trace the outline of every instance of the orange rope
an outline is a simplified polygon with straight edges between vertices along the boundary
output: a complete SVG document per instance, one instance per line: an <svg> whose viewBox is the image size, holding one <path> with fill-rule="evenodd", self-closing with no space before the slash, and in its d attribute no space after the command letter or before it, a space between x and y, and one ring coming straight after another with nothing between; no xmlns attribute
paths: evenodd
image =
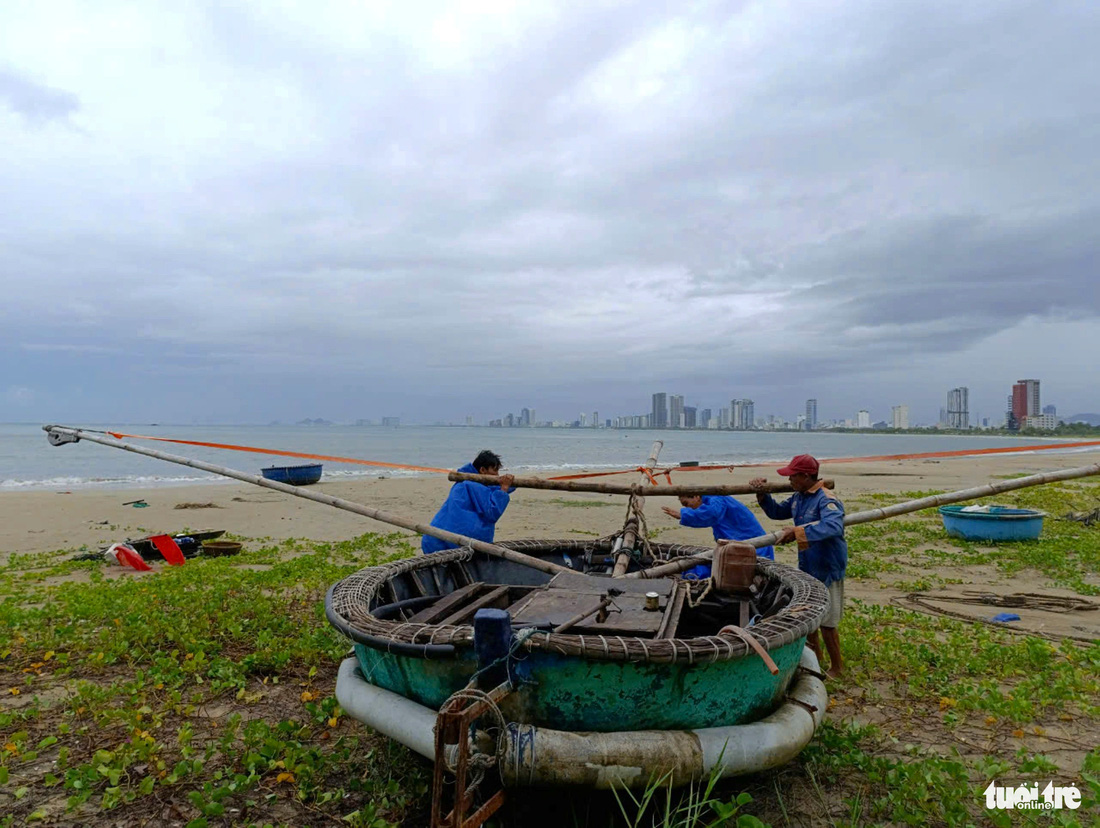
<svg viewBox="0 0 1100 828"><path fill-rule="evenodd" d="M454 470L404 464L380 462L347 457L323 455L237 445L130 434L107 431L109 435L118 439L127 438L149 440L254 453L338 462L379 467L447 474ZM959 457L1100 446L1100 441L1079 441L1036 445L873 456L832 458L821 459L821 463L841 463L874 462L897 460ZM664 476L671 485L671 471L686 472L724 470L732 471L738 468L756 468L770 466L775 463L750 463L703 466L679 466L666 469L650 470L642 466L622 470L566 475L545 478L549 480L576 480L631 473L644 473L653 485L658 485L657 476Z"/></svg>
<svg viewBox="0 0 1100 828"><path fill-rule="evenodd" d="M821 463L842 463L875 462L912 459L959 457L1034 451L1060 450L1070 448L1093 447L1100 446L1100 441L1080 441L1061 443L960 450L904 454L833 458L820 459ZM732 471L737 468L755 468L771 466L775 463L747 463L704 466L676 466L667 471L687 472L725 470ZM547 478L551 480L571 480L648 471L642 467L616 471L579 474ZM667 472L657 471L658 475L663 474L671 480Z"/></svg>
<svg viewBox="0 0 1100 828"><path fill-rule="evenodd" d="M218 443L129 434L107 431L111 436L117 439L127 438L159 441L185 445L197 446L273 455L365 465L377 467L393 468L447 474L454 470L403 464L364 460L356 458L323 455Z"/></svg>

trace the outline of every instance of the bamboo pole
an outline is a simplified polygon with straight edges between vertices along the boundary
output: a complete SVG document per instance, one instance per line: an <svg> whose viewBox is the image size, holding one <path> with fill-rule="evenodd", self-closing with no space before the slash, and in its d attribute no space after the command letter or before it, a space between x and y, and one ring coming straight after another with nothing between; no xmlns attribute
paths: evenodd
<svg viewBox="0 0 1100 828"><path fill-rule="evenodd" d="M927 497L875 509L854 513L845 517L843 525L848 526L876 521L929 508L965 501L1038 485L1100 474L1100 463L1088 466L1042 473ZM712 560L715 549L697 556L683 557L648 569L620 576L627 578L655 578L678 573ZM778 533L769 533L762 536L740 541L758 548L775 544L778 539Z"/></svg>
<svg viewBox="0 0 1100 828"><path fill-rule="evenodd" d="M462 546L469 546L477 551L525 565L550 574L574 571L566 567L512 550L388 513L339 498L310 491L225 467L138 446L78 429L48 424L42 428L49 435L55 435L85 440L232 478L331 506L346 511Z"/></svg>
<svg viewBox="0 0 1100 828"><path fill-rule="evenodd" d="M513 482L514 487L544 490L630 495L637 494L648 496L743 495L757 493L747 484L707 485L703 484L655 486L648 482L625 485L602 483L585 483L574 481L559 481L530 477L516 477ZM499 485L499 478L493 476L458 472L451 472L447 479L453 482L469 481L493 485ZM775 494L794 492L789 483L768 483L763 491ZM835 480L822 481L827 489L835 489Z"/></svg>
<svg viewBox="0 0 1100 828"><path fill-rule="evenodd" d="M634 494L636 511L632 511L625 524L622 537L621 550L617 556L613 570L613 576L617 577L626 573L631 557L630 553L636 541L639 524L637 515L644 507L644 496L640 494ZM645 466L646 470L639 474L639 484L647 482L651 477L645 471L651 471L655 467L659 453L663 447L663 441L657 440L653 445Z"/></svg>

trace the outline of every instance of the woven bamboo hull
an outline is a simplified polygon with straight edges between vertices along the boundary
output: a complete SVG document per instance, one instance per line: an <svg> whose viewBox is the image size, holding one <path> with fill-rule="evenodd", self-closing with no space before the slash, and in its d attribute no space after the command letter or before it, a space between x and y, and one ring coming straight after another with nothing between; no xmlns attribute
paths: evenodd
<svg viewBox="0 0 1100 828"><path fill-rule="evenodd" d="M597 651L600 644L613 648L629 641L586 637L587 651L545 645L521 652L513 662L512 679L516 689L500 706L508 721L566 731L609 732L643 730L674 730L738 725L758 720L778 708L793 680L808 632L816 629L825 610L826 592L816 580L780 564L763 560L759 565L768 578L794 583L800 591L792 606L752 627L780 671L772 676L761 658L744 647L741 653L733 652L742 642L715 639L730 649L699 649L700 638L672 642L672 658L609 658ZM442 557L462 554L456 550L366 569L331 589L326 609L331 622L347 634L349 624L362 632L354 648L362 675L371 683L431 709L438 709L449 696L468 685L477 671L470 627L427 627L401 639L411 624L378 621L366 611L417 598L416 587L445 595L458 588L453 564ZM463 564L471 578L496 584L539 586L549 583L550 575L513 562L469 553ZM509 543L519 550L567 566L581 568L592 547L581 542L518 542ZM695 554L696 547L676 547L676 554ZM599 582L611 586L623 582L603 577ZM357 578L368 586L362 589L351 583ZM557 638L567 644L582 637ZM787 623L787 615L798 617L797 623ZM695 654L684 658L691 645ZM659 648L650 640L649 650Z"/></svg>

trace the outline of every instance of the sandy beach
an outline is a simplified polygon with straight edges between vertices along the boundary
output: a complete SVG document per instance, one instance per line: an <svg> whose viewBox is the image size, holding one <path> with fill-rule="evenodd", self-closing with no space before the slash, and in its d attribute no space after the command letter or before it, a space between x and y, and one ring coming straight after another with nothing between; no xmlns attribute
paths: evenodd
<svg viewBox="0 0 1100 828"><path fill-rule="evenodd" d="M97 547L149 534L218 529L250 541L302 538L319 541L339 541L370 532L392 533L394 527L331 507L253 485L230 481L196 486L136 489L11 492L0 493L0 556ZM1099 450L1086 452L988 455L958 458L823 464L821 476L835 479L837 493L851 513L870 494L934 490L954 490L988 483L1007 476L1083 466L1100 461ZM621 496L520 489L513 495L510 507L497 526L497 539L604 536L622 527L626 499ZM408 518L429 522L452 485L441 476L396 479L382 476L378 479L318 483L309 490L347 499ZM660 504L677 505L671 498L649 498L646 510L651 530L660 529L660 540L705 544L711 542L709 531L684 528L660 512ZM759 474L779 483L775 469L741 469L734 472L702 472L673 474L673 483L742 483ZM751 496L742 498L760 517L766 528L777 525L763 517ZM795 552L791 546L780 551L779 559L794 563ZM140 499L149 505L145 509L123 504ZM614 479L625 483L632 478L625 476Z"/></svg>

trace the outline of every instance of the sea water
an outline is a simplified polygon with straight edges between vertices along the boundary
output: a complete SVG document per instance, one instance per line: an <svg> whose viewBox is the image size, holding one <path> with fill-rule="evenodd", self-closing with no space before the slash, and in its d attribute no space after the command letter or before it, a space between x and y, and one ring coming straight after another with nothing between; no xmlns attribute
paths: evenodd
<svg viewBox="0 0 1100 828"><path fill-rule="evenodd" d="M910 435L813 432L647 430L399 426L395 427L335 425L275 426L111 425L109 429L135 434L451 469L470 462L482 448L501 454L506 472L543 475L637 467L645 462L656 439L665 442L658 462L665 467L693 461L704 464L780 463L805 452L821 459L963 450L1034 444L1040 440L978 435ZM0 424L0 490L149 487L224 482L227 478L86 441L51 447L39 424ZM255 474L264 466L303 464L310 460L132 439L138 445ZM417 475L421 472L325 461L322 481L364 477Z"/></svg>

